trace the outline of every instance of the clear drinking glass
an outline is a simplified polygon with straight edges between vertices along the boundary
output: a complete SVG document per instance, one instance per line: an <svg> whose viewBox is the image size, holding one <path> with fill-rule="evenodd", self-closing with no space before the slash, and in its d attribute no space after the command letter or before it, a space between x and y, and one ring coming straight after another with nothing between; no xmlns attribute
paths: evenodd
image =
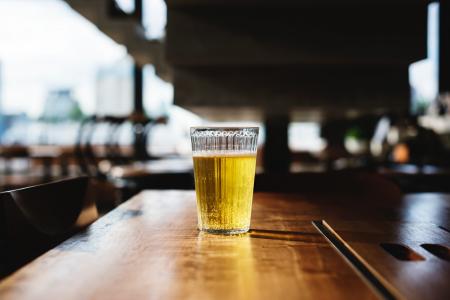
<svg viewBox="0 0 450 300"><path fill-rule="evenodd" d="M250 226L254 182L256 163L257 142L259 127L191 127L191 137L194 167L195 185L197 198L198 226L200 230L212 233L235 234L247 232Z"/></svg>

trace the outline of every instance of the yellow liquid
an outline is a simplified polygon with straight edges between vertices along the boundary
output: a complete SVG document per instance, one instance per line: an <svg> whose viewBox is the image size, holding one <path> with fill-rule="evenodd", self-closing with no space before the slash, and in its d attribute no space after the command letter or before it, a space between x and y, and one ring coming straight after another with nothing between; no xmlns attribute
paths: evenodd
<svg viewBox="0 0 450 300"><path fill-rule="evenodd" d="M193 156L194 165L195 185L197 198L198 220L199 229L208 231L227 232L231 233L236 232L244 232L249 229L250 223L254 181L256 161L256 155L225 155Z"/></svg>

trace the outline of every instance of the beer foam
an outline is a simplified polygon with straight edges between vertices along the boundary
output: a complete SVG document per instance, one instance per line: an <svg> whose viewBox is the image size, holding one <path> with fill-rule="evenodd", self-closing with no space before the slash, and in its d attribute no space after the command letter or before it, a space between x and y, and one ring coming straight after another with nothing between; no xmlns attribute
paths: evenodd
<svg viewBox="0 0 450 300"><path fill-rule="evenodd" d="M240 128L236 128L230 127L231 128L211 127L191 127L191 137L198 138L213 138L230 137L251 138L255 138L258 136L259 128L257 127Z"/></svg>
<svg viewBox="0 0 450 300"><path fill-rule="evenodd" d="M221 151L214 150L210 151L197 151L193 152L193 157L232 157L251 156L256 156L256 152L250 151L235 151L225 150Z"/></svg>

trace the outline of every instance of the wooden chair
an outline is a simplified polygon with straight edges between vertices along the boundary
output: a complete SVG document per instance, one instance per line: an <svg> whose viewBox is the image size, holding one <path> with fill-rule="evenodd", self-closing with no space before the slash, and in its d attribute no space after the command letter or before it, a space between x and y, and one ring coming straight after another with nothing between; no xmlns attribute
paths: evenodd
<svg viewBox="0 0 450 300"><path fill-rule="evenodd" d="M0 193L0 277L7 275L48 250L52 248L97 219L98 215L95 205L90 197L86 197L89 181L88 177L78 177L29 187Z"/></svg>

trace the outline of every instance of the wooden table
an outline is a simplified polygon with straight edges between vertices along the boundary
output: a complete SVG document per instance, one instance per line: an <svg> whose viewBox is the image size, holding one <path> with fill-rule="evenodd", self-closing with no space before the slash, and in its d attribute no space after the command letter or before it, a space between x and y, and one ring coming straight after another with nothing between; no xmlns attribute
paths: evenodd
<svg viewBox="0 0 450 300"><path fill-rule="evenodd" d="M448 246L449 241L445 236L449 227L450 197L442 194L409 195L395 203L387 203L383 200L369 205L361 199L321 195L305 195L256 193L254 199L251 231L247 234L236 236L224 236L204 234L197 231L195 197L194 191L145 191L117 208L93 224L85 231L73 237L29 264L0 283L0 299L287 299L376 299L381 294L343 258L317 229L312 225L311 221L325 219L329 224L338 223L337 232L362 249L382 233L376 231L362 241L357 226L370 227L370 222L436 225L442 226L441 242ZM387 267L390 263L401 264L385 252L379 250L376 254L382 256L382 268L371 262L376 274L386 279L391 296L398 298L414 295L407 284L396 284L405 280L401 273ZM444 276L433 285L434 289L427 292L430 299L450 295L448 274L450 262L443 260L436 269L427 273L429 277ZM437 267L437 258L423 250L420 255ZM410 266L423 262L407 262ZM422 278L425 284L429 278Z"/></svg>

